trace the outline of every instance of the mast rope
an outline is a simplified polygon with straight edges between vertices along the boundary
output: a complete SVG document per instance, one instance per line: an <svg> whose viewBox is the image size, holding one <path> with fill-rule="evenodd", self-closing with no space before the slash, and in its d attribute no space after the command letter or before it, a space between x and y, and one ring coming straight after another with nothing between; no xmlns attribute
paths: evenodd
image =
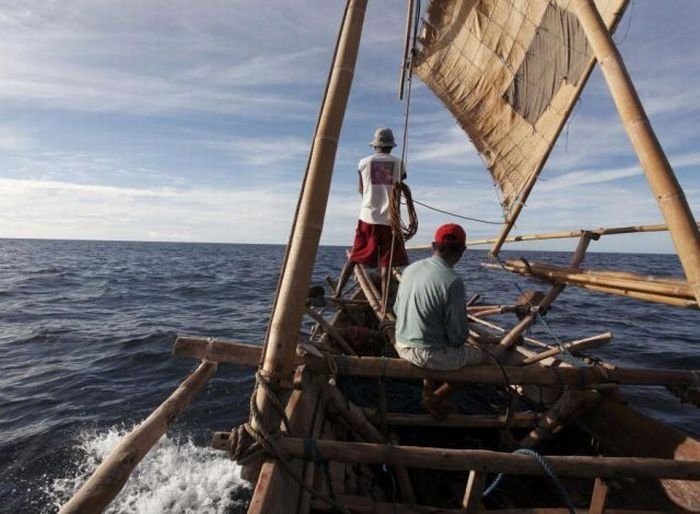
<svg viewBox="0 0 700 514"><path fill-rule="evenodd" d="M408 125L412 92L413 60L416 53L416 43L421 6L419 0L417 0L415 12L411 45L408 60L405 65L409 70L406 76L407 92L404 113L404 122L402 138L401 167L399 181L392 189L390 201L390 212L392 231L392 240L386 279L382 293L382 309L383 317L386 318L388 300L391 281L391 271L393 265L395 240L401 236L404 241L416 234L418 226L418 222L414 207L412 205L410 190L403 182L404 178L404 170L406 170ZM404 233L404 227L400 219L400 196L402 192L406 198L406 204L409 210L409 224ZM399 192L395 193L397 186ZM410 237L404 237L410 233Z"/></svg>

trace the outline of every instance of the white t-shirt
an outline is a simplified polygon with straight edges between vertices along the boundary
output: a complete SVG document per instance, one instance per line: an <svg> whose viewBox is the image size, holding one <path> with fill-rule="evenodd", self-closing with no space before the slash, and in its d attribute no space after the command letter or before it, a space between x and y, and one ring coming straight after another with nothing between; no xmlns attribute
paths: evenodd
<svg viewBox="0 0 700 514"><path fill-rule="evenodd" d="M389 154L377 153L362 159L359 163L359 171L363 188L362 201L359 219L369 224L390 225L389 206L391 189L395 183L399 182L404 171L402 163L400 159Z"/></svg>

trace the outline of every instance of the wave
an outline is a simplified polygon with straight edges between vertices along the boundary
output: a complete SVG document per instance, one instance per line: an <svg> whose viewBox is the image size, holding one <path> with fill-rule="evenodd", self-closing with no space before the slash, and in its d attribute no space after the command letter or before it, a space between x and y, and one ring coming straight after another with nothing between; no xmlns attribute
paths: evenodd
<svg viewBox="0 0 700 514"><path fill-rule="evenodd" d="M250 484L240 477L240 467L233 463L226 454L212 449L197 446L189 439L180 441L164 436L136 468L122 490L104 512L112 514L150 514L154 512L169 513L234 514L244 513L250 494ZM42 487L51 507L57 509L65 503L127 433L130 429L115 426L102 431L88 430L81 433L75 452L76 459L69 467L65 476L53 479Z"/></svg>

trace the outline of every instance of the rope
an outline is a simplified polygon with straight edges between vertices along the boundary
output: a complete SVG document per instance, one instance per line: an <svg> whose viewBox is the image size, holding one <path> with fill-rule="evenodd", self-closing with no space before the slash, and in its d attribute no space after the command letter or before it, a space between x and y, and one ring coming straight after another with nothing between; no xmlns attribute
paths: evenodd
<svg viewBox="0 0 700 514"><path fill-rule="evenodd" d="M405 79L408 86L404 114L404 122L402 140L401 165L400 176L398 185L406 198L410 219L409 226L404 233L400 218L400 193L395 193L396 187L392 188L390 207L392 226L392 238L390 255L385 288L382 292L382 316L386 318L390 284L392 279L389 271L393 264L395 239L400 236L406 241L417 232L417 218L412 204L410 190L403 182L403 173L406 168L407 152L408 123L412 93L412 65L416 50L416 43L421 6L418 0L415 12L411 47L407 63L408 73Z"/></svg>
<svg viewBox="0 0 700 514"><path fill-rule="evenodd" d="M459 214L437 208L427 204L414 199L413 203L420 205L425 208L451 216L462 219L480 223L497 225L501 225L504 223L501 221L491 221Z"/></svg>
<svg viewBox="0 0 700 514"><path fill-rule="evenodd" d="M393 187L391 191L391 196L389 204L389 211L392 229L393 234L400 235L403 241L408 241L416 234L418 227L418 220L410 188L403 182L398 182ZM406 198L405 204L407 208L409 220L408 226L402 221L400 211L402 194Z"/></svg>
<svg viewBox="0 0 700 514"><path fill-rule="evenodd" d="M512 452L513 454L528 455L534 458L542 468L545 473L556 487L570 514L576 514L576 509L570 497L560 480L541 454L533 450L524 448L522 449L518 449ZM486 489L483 494L484 497L488 496L494 491L501 481L504 476L504 473L500 473Z"/></svg>
<svg viewBox="0 0 700 514"><path fill-rule="evenodd" d="M351 514L334 497L332 489L330 497L305 484L303 480L292 466L292 459L276 443L276 436L265 428L262 416L257 406L256 399L258 388L262 388L266 395L277 410L281 403L275 392L271 389L264 376L259 371L256 375L256 384L250 399L250 420L232 431L232 458L240 463L245 458L249 458L257 449L253 447L247 449L243 449L242 438L243 433L247 432L264 451L275 458L281 467L300 488L344 514ZM287 430L287 433L291 435L288 419L282 407L281 416Z"/></svg>

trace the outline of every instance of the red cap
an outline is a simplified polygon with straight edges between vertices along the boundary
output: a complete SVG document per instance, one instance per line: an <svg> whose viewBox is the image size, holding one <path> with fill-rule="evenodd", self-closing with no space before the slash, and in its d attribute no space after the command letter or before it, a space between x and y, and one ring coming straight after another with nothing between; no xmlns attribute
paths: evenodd
<svg viewBox="0 0 700 514"><path fill-rule="evenodd" d="M466 246L466 234L463 228L457 224L446 224L439 227L435 233L434 242L437 243L448 243L457 244L461 246Z"/></svg>

